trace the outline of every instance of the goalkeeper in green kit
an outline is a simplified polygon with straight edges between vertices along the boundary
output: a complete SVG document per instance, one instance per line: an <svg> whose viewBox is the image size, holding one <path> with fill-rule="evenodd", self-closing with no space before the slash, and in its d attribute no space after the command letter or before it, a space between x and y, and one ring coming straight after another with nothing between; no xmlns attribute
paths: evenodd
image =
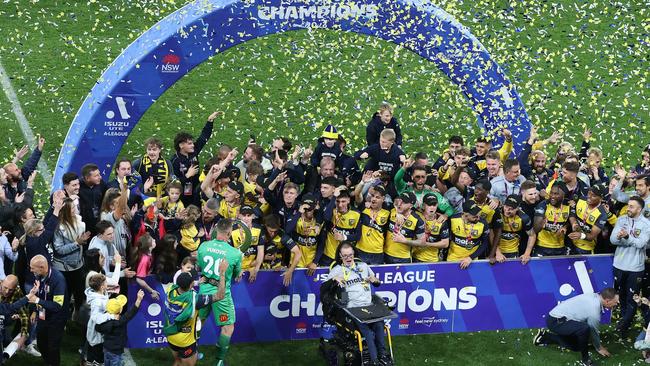
<svg viewBox="0 0 650 366"><path fill-rule="evenodd" d="M242 268L242 252L228 243L231 236L233 221L229 219L221 219L216 225L216 239L202 243L198 249L198 264L201 270L201 278L199 290L199 295L210 295L218 291L219 283L219 266L222 260L226 260L229 264L225 272L225 297L221 300L199 310L199 315L203 324L212 310L216 325L221 327L220 333L217 345L217 361L216 366L223 366L225 357L229 347L231 337L234 331L235 317L235 309L230 289L233 277L237 281L241 280Z"/></svg>

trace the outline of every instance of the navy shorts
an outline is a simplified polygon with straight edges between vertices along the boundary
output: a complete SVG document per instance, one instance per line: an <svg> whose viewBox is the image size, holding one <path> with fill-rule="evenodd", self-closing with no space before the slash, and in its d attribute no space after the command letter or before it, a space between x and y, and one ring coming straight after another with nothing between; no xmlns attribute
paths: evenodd
<svg viewBox="0 0 650 366"><path fill-rule="evenodd" d="M178 354L178 357L182 359L186 359L191 357L195 354L196 354L198 350L196 341L195 343L185 347L176 346L170 343L168 343L169 347Z"/></svg>

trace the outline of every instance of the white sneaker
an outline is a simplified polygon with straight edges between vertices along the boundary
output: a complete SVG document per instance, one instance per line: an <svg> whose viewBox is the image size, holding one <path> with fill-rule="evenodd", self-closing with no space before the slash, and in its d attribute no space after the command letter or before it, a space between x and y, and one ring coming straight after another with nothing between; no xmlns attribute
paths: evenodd
<svg viewBox="0 0 650 366"><path fill-rule="evenodd" d="M37 357L41 357L41 353L37 350L34 343L31 343L24 349L26 353L32 356Z"/></svg>

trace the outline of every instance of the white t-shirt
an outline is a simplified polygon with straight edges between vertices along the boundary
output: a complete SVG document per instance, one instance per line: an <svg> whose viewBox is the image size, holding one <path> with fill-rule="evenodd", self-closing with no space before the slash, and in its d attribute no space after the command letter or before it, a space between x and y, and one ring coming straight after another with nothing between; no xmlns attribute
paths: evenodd
<svg viewBox="0 0 650 366"><path fill-rule="evenodd" d="M127 245L131 239L131 234L126 224L124 219L115 220L113 212L106 212L101 214L101 219L110 222L114 227L114 239L113 243L115 248L118 252L123 258L127 258Z"/></svg>

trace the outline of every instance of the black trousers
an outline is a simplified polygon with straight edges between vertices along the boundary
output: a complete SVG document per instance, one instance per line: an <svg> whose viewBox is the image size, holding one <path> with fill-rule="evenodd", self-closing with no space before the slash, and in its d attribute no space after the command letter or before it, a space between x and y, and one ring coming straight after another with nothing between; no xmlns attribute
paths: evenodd
<svg viewBox="0 0 650 366"><path fill-rule="evenodd" d="M560 319L547 315L546 321L549 332L545 333L542 342L546 344L556 344L574 351L580 352L583 360L589 359L588 348L588 344L590 333L590 329L587 323L560 318Z"/></svg>
<svg viewBox="0 0 650 366"><path fill-rule="evenodd" d="M624 271L613 267L614 277L614 288L618 291L619 296L621 316L617 328L625 333L630 327L637 309L637 305L633 298L634 294L638 294L641 286L644 274L644 271L636 272Z"/></svg>
<svg viewBox="0 0 650 366"><path fill-rule="evenodd" d="M37 329L37 337L38 347L46 366L60 366L60 348L66 322L61 320L50 320L40 321L39 319Z"/></svg>
<svg viewBox="0 0 650 366"><path fill-rule="evenodd" d="M74 297L74 308L77 312L85 301L85 279L83 266L79 269L71 271L61 271L65 279L67 287L68 293Z"/></svg>

